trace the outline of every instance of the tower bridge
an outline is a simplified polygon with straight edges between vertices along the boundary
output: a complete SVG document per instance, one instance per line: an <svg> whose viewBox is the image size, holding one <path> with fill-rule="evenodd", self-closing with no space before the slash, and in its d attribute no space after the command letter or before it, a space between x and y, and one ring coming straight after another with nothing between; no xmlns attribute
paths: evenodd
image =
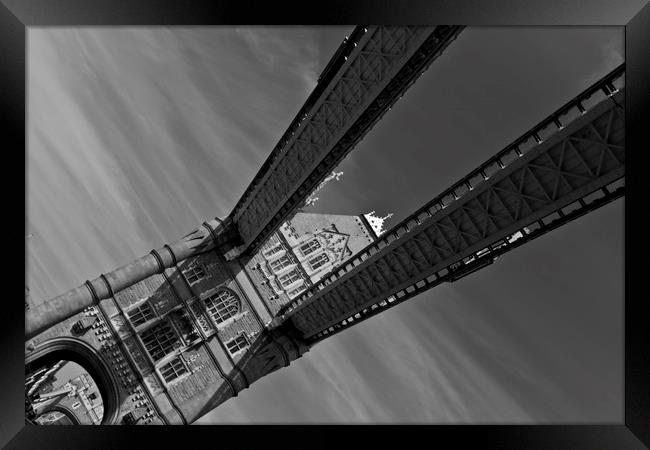
<svg viewBox="0 0 650 450"><path fill-rule="evenodd" d="M344 41L322 74L314 90L228 217L209 220L182 238L35 307L26 310L26 363L29 373L36 373L49 362L64 359L80 363L95 379L104 402L103 423L189 424L260 378L302 356L314 344L445 281L455 281L492 263L498 256L624 195L625 151L623 64L392 228L378 236L363 217L295 213L309 195L404 92L462 31L462 27L360 27Z"/></svg>

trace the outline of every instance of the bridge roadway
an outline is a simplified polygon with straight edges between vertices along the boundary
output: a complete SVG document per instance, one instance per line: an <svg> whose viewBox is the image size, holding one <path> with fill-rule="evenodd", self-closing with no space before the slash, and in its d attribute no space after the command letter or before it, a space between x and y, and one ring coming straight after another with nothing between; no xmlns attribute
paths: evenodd
<svg viewBox="0 0 650 450"><path fill-rule="evenodd" d="M318 284L287 306L274 323L291 322L309 343L313 343L401 302L444 281L453 281L491 263L494 257L623 195L625 166L624 89L615 87L614 83L623 81L624 66L620 66L457 183L396 226L341 267L335 269ZM572 116L578 116L565 126L563 122ZM605 99L597 102L599 94Z"/></svg>
<svg viewBox="0 0 650 450"><path fill-rule="evenodd" d="M354 146L417 79L456 37L463 30L461 26L411 27L358 26L340 47L322 74L317 86L288 128L229 216L240 235L242 244L233 256L251 254L286 220L302 205L307 197L350 151Z"/></svg>

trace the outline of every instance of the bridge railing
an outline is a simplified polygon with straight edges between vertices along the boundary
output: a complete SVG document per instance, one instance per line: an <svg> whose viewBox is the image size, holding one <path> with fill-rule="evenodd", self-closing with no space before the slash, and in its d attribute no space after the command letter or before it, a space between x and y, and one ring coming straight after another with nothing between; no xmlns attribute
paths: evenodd
<svg viewBox="0 0 650 450"><path fill-rule="evenodd" d="M337 280L407 232L416 228L424 221L460 198L465 194L503 169L510 163L523 155L530 149L558 131L564 128L564 124L585 113L605 98L610 98L624 87L625 64L623 63L537 124L515 141L491 157L468 174L382 235L377 240L360 251L353 257L340 266L336 267L326 275L315 285L281 309L277 319L281 323L294 311L320 290ZM580 210L584 214L603 202L590 204L581 199L575 205L569 205L565 208L574 211ZM490 246L470 258L460 264L477 261L470 268L480 260L481 264L485 264L487 254L497 249ZM608 187L603 188L602 196L594 195L609 201L622 195L621 187L614 188L615 195ZM532 228L540 228L546 232L550 221L545 222L543 218L535 225L519 231L521 237L530 234ZM566 222L563 210L550 216L560 216L561 224ZM507 251L513 246L505 239L500 245ZM431 286L411 287L419 292ZM439 275L452 278L450 267L450 274ZM424 279L421 283L428 283Z"/></svg>

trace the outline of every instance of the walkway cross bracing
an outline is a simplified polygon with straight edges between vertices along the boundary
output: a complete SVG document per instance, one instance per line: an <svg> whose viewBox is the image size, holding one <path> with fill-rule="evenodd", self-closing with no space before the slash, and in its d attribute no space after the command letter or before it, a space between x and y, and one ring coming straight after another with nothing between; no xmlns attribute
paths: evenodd
<svg viewBox="0 0 650 450"><path fill-rule="evenodd" d="M550 214L533 225L517 231L523 235L518 239L503 239L457 262L437 271L433 274L396 292L394 295L376 302L356 313L349 316L313 335L306 339L310 345L339 332L359 322L367 319L385 310L403 302L443 282L452 282L457 280L489 265L499 256L567 223L625 195L624 178L594 192L588 203L582 199L567 208L560 209L555 213ZM570 209L566 213L558 214L564 209Z"/></svg>
<svg viewBox="0 0 650 450"><path fill-rule="evenodd" d="M382 248L402 234L415 226L420 225L423 220L444 208L480 183L504 168L507 163L521 156L526 149L527 144L539 144L542 140L541 136L551 135L564 128L563 122L570 121L572 116L577 117L586 112L585 103L597 101L601 98L610 98L623 87L625 65L621 64L600 80L589 87L539 123L512 143L491 157L482 164L395 226L376 241L360 251L343 266L336 267L313 288L306 292L286 306L281 312L281 318L286 319L286 313L294 309L317 291L332 282ZM493 218L487 211L488 217Z"/></svg>
<svg viewBox="0 0 650 450"><path fill-rule="evenodd" d="M250 255L303 203L306 198L366 133L418 78L428 66L460 32L463 26L405 27L356 27L349 39L341 47L326 69L314 93L307 101L234 209L230 216L239 233L243 244L238 251Z"/></svg>
<svg viewBox="0 0 650 450"><path fill-rule="evenodd" d="M621 66L545 120L483 165L388 232L377 242L369 246L342 267L337 268L286 308L277 321L289 320L310 340L318 339L355 321L367 312L385 306L395 294L406 289L422 291L425 284L436 285L427 278L445 269L447 273L437 274L452 280L460 273L477 270L492 261L487 255L500 247L510 247L511 236L518 231L526 232L526 226L534 224L540 229L540 233L530 233L529 239L545 232L550 225L541 220L552 214L561 220L554 227L622 195L623 187L610 192L606 186L624 177L624 134L623 92L614 87L614 81L620 81L624 70ZM587 111L586 101L598 91L608 97ZM565 126L562 122L573 108L577 110L579 117ZM587 204L583 199L596 191L602 191L602 198ZM550 123L557 131L544 140L540 136ZM569 215L563 210L574 203L578 209ZM523 151L523 142L533 140L533 147ZM478 172L480 179L472 179Z"/></svg>

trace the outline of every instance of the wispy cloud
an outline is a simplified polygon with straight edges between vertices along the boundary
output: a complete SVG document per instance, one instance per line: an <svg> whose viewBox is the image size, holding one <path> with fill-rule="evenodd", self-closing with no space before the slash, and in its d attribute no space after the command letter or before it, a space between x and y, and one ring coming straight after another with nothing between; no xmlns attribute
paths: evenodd
<svg viewBox="0 0 650 450"><path fill-rule="evenodd" d="M242 36L251 50L259 60L271 71L277 71L280 66L286 68L304 81L302 88L310 91L315 87L319 73L322 68L319 63L319 50L315 41L316 30L312 28L293 28L289 29L276 27L271 28L261 27L236 28L238 35Z"/></svg>
<svg viewBox="0 0 650 450"><path fill-rule="evenodd" d="M34 299L45 300L185 234L208 217L226 216L303 102L344 32L317 28L212 27L180 29L30 29L28 33L29 139L28 159L29 255L29 282ZM474 422L574 421L586 416L600 420L618 420L622 374L614 365L622 332L604 319L622 314L612 302L620 293L612 283L589 290L557 274L610 273L622 245L609 229L618 210L608 209L590 223L594 238L587 243L583 233L564 231L553 245L526 244L527 258L508 257L459 283L440 287L323 342L289 367L266 377L204 417L200 422ZM357 214L373 210L406 214L455 180L522 129L547 114L557 100L577 91L594 67L599 76L618 60L621 38L602 30L515 30L521 39L512 39L509 30L467 30L445 53L445 64L434 65L343 163L344 177L321 192L316 208L322 212ZM544 84L529 85L541 72L535 62L544 67ZM589 262L569 258L590 251ZM554 261L555 271L533 261Z"/></svg>

